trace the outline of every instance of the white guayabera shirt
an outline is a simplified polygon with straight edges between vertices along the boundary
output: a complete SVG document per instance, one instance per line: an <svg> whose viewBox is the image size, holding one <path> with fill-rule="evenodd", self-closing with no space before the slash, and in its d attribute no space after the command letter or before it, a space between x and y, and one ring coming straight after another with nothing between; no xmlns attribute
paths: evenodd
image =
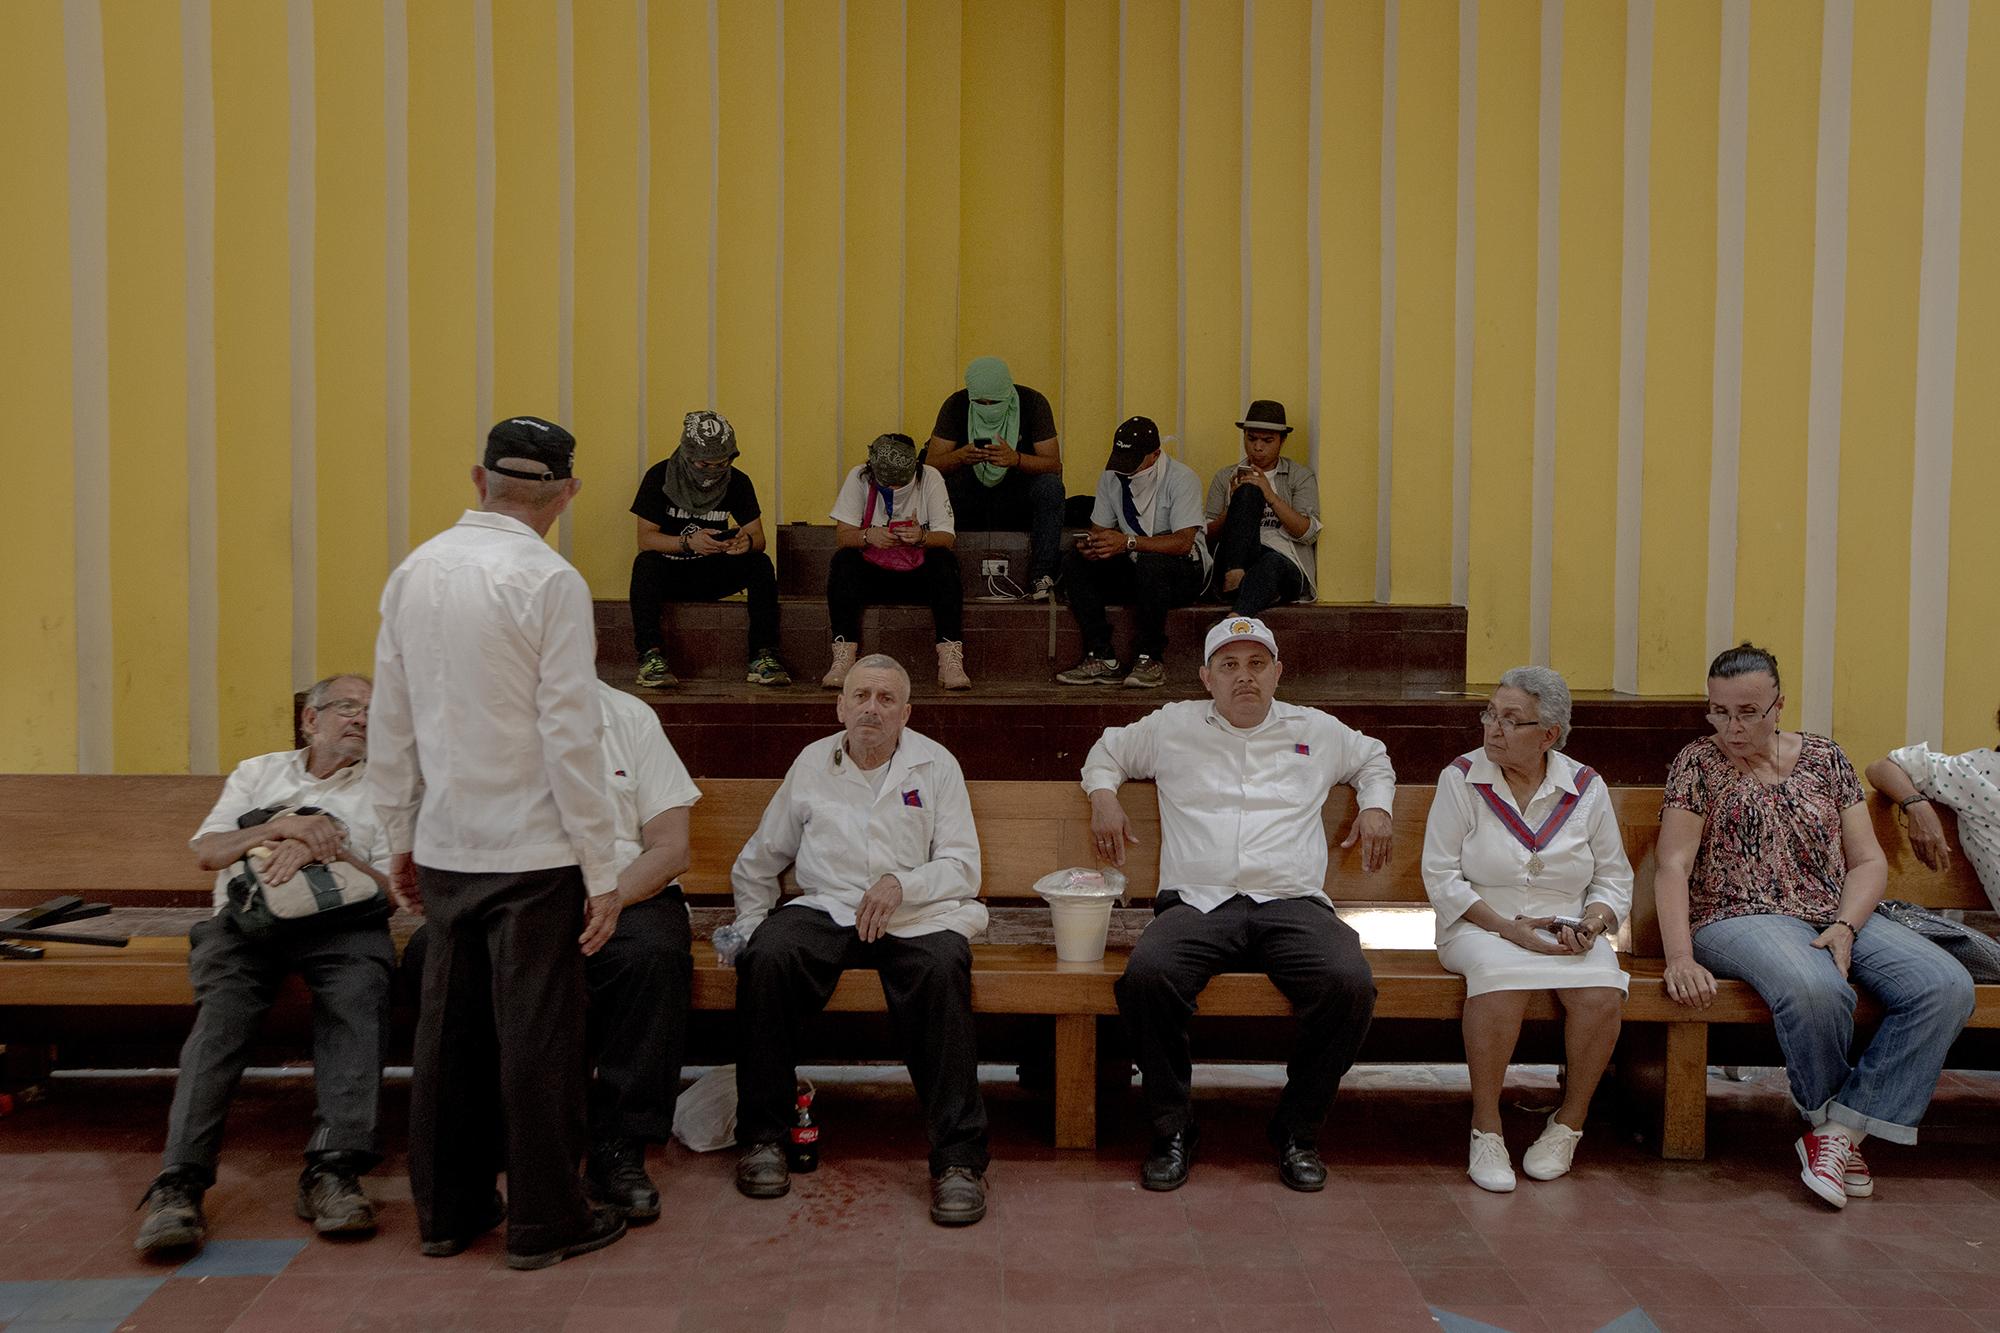
<svg viewBox="0 0 2000 1333"><path fill-rule="evenodd" d="M1892 751L1889 757L1902 768L1918 791L1931 800L1950 807L1958 814L1959 841L1996 910L2000 910L2000 751L1982 749L1951 756L1931 751L1924 741Z"/></svg>

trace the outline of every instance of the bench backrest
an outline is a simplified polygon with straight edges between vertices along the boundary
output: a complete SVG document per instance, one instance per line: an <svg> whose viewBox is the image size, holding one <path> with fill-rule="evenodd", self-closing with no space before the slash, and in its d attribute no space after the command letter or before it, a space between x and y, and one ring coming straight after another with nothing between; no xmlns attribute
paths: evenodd
<svg viewBox="0 0 2000 1333"><path fill-rule="evenodd" d="M198 869L186 843L219 794L221 778L180 776L0 775L0 905L26 905L66 892L124 905L198 905L208 901L213 876ZM1075 782L969 782L984 859L984 897L997 902L1032 900L1031 885L1040 875L1063 866L1094 864L1088 802ZM1392 861L1375 875L1362 871L1360 849L1338 847L1352 822L1355 798L1347 787L1334 789L1323 815L1331 850L1325 890L1336 903L1422 905L1427 902L1421 875L1422 832L1435 788L1406 784L1397 790ZM681 882L692 896L726 897L731 866L779 784L773 779L707 780L692 822L692 866ZM1976 876L1962 854L1942 873L1925 868L1912 854L1893 805L1877 797L1869 806L1890 867L1890 896L1934 907L1985 910L1990 906ZM1632 916L1632 948L1641 955L1657 955L1659 946L1651 892L1662 792L1654 786L1609 789L1639 887ZM1119 794L1139 844L1128 849L1127 871L1135 898L1151 897L1158 874L1159 816L1153 785L1131 782ZM1948 833L1956 839L1955 818L1941 810Z"/></svg>

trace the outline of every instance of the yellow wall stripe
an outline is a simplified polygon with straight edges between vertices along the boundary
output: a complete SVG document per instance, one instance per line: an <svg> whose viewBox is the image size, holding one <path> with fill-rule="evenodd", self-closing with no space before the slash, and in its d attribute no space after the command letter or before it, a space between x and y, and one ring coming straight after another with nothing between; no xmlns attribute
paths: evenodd
<svg viewBox="0 0 2000 1333"><path fill-rule="evenodd" d="M720 8L719 49L720 139L719 208L730 224L720 231L716 261L716 407L729 418L745 448L737 464L753 481L763 502L778 509L776 461L771 450L777 426L772 369L776 362L778 222L782 140L776 79L779 57L777 12L773 0L734 0Z"/></svg>
<svg viewBox="0 0 2000 1333"><path fill-rule="evenodd" d="M623 596L634 551L633 523L628 511L638 478L635 410L643 370L638 357L639 286L636 279L639 246L638 129L645 110L639 98L638 8L631 4L586 3L573 7L572 27L576 68L574 130L575 198L573 357L571 427L578 439L585 485L572 508L572 560L601 596Z"/></svg>
<svg viewBox="0 0 2000 1333"><path fill-rule="evenodd" d="M1613 661L1613 560L1615 546L1616 454L1609 446L1618 432L1621 309L1625 12L1624 0L1564 0L1561 99L1559 301L1556 332L1553 548L1549 662L1577 689L1609 686Z"/></svg>
<svg viewBox="0 0 2000 1333"><path fill-rule="evenodd" d="M1240 235L1242 76L1242 13L1238 5L1183 1L1180 127L1184 148L1180 196L1183 254L1181 279L1185 326L1181 352L1185 417L1179 455L1204 479L1240 453L1240 434L1233 425L1241 410L1242 285Z"/></svg>
<svg viewBox="0 0 2000 1333"><path fill-rule="evenodd" d="M1537 281L1538 125L1541 19L1539 5L1487 5L1480 8L1477 37L1477 140L1474 186L1476 212L1472 440L1468 582L1468 681L1487 682L1529 659L1527 608L1534 428L1534 328Z"/></svg>
<svg viewBox="0 0 2000 1333"><path fill-rule="evenodd" d="M1320 404L1317 470L1321 478L1323 531L1317 544L1320 599L1350 602L1372 598L1375 588L1378 404L1380 369L1381 233L1379 208L1383 106L1383 14L1371 6L1327 4L1320 48L1321 200L1319 223L1321 305L1314 314L1320 328Z"/></svg>
<svg viewBox="0 0 2000 1333"><path fill-rule="evenodd" d="M65 772L77 767L77 656L74 480L56 446L71 439L71 275L67 209L70 146L66 106L63 10L47 3L0 6L0 49L28 54L15 71L10 97L17 119L0 140L0 196L40 205L12 210L9 242L0 248L0 290L7 291L17 315L0 321L0 374L6 377L14 435L35 442L45 461L36 471L35 503L19 506L0 532L0 567L13 572L0 603L0 696L14 702L8 726L0 736L0 771Z"/></svg>
<svg viewBox="0 0 2000 1333"><path fill-rule="evenodd" d="M172 54L182 49L178 5L109 6L103 26L108 157L107 192L111 477L112 706L115 763L121 771L182 771L188 760L188 628L185 263L182 168L182 69Z"/></svg>
<svg viewBox="0 0 2000 1333"><path fill-rule="evenodd" d="M1719 0L1681 0L1658 6L1654 13L1649 198L1650 215L1644 410L1645 437L1639 579L1637 686L1639 693L1672 693L1692 690L1706 666L1706 580L1695 575L1706 566L1710 447L1713 421L1717 171L1716 161L1720 90L1721 10Z"/></svg>
<svg viewBox="0 0 2000 1333"><path fill-rule="evenodd" d="M1390 559L1392 601L1445 602L1450 596L1452 402L1455 356L1453 279L1456 220L1457 94L1457 7L1438 0L1406 0L1400 5L1396 55L1395 282Z"/></svg>
<svg viewBox="0 0 2000 1333"><path fill-rule="evenodd" d="M1929 5L1870 0L1855 9L1846 335L1842 392L1836 654L1841 666L1833 681L1833 733L1854 754L1873 758L1902 741L1904 728L1894 701L1904 700L1908 661L1908 615L1883 612L1905 605L1909 583L1909 534L1923 189L1923 134Z"/></svg>
<svg viewBox="0 0 2000 1333"><path fill-rule="evenodd" d="M713 125L711 114L712 67L708 7L704 0L654 0L648 12L651 168L649 214L646 375L650 453L655 461L678 447L682 418L688 411L716 407L711 401L709 277L711 236Z"/></svg>
<svg viewBox="0 0 2000 1333"><path fill-rule="evenodd" d="M1995 616L1992 571L2000 567L2000 524L1993 521L1993 498L2000 493L2000 377L1990 372L2000 361L2000 248L1979 239L2000 235L2000 10L1986 3L1971 6L1968 29L1961 227L1964 239L1959 257L1959 306L1953 454L1950 569L1931 572L1948 581L1944 725L1940 744L1957 751L1994 743L2000 695L1993 664L2000 661L2000 616Z"/></svg>
<svg viewBox="0 0 2000 1333"><path fill-rule="evenodd" d="M792 310L805 320L842 316L798 344L800 381L787 380L802 433L799 471L810 471L810 484L793 502L793 512L809 521L825 522L842 472L863 459L868 442L878 434L902 429L903 264L906 215L904 168L906 69L902 56L904 19L901 0L848 0L844 138L825 114L834 90L821 86L832 71L831 62L813 56L804 36L819 20L788 12L788 31L799 26L798 60L812 67L787 74L800 96L788 95L788 116L799 118L798 153L787 161L787 335L791 337ZM833 310L829 284L841 279L841 310ZM845 439L832 438L836 402ZM927 420L908 432L922 444ZM794 164L803 176L795 201ZM838 362L840 381L827 376Z"/></svg>
<svg viewBox="0 0 2000 1333"><path fill-rule="evenodd" d="M1243 127L1248 150L1243 198L1246 229L1241 241L1248 255L1243 358L1249 369L1248 382L1239 384L1237 411L1222 420L1230 429L1252 397L1277 399L1287 405L1289 422L1296 427L1304 422L1308 387L1308 347L1306 195L1311 87L1311 7L1296 0L1251 0L1253 18L1246 50L1248 123ZM1286 452L1304 459L1310 437L1299 431L1287 440Z"/></svg>
<svg viewBox="0 0 2000 1333"><path fill-rule="evenodd" d="M1093 491L1117 423L1117 226L1115 188L1105 188L1117 179L1117 141L1118 91L1118 0L1070 0L1065 9L1063 37L1062 149L1061 408L1067 489L1073 494Z"/></svg>
<svg viewBox="0 0 2000 1333"><path fill-rule="evenodd" d="M963 384L964 363L959 347L961 190L960 182L962 91L959 77L908 81L905 96L905 222L903 418L908 434L927 439L941 400ZM906 69L953 72L961 70L962 18L959 5L906 5Z"/></svg>
<svg viewBox="0 0 2000 1333"><path fill-rule="evenodd" d="M184 0L182 12L184 139L183 168L187 290L186 298L188 505L188 768L198 772L214 771L217 763L218 598L215 271L215 201L216 149L211 49L212 13L210 0Z"/></svg>
<svg viewBox="0 0 2000 1333"><path fill-rule="evenodd" d="M493 413L496 418L526 413L552 418L557 415L558 240L558 123L553 59L556 46L555 6L547 0L493 0L494 141L496 158L493 272Z"/></svg>
<svg viewBox="0 0 2000 1333"><path fill-rule="evenodd" d="M1179 297L1176 225L1178 134L1178 7L1141 0L1121 0L1117 199L1120 353L1117 418L1143 414L1155 420L1164 434L1177 432L1179 354L1177 327Z"/></svg>
<svg viewBox="0 0 2000 1333"><path fill-rule="evenodd" d="M1813 309L1813 248L1820 61L1819 0L1766 0L1751 15L1744 251L1743 383L1755 388L1743 396L1739 453L1734 634L1774 650L1788 675L1801 663L1803 627L1801 590L1805 582L1805 475ZM1799 689L1788 683L1787 726L1799 725Z"/></svg>

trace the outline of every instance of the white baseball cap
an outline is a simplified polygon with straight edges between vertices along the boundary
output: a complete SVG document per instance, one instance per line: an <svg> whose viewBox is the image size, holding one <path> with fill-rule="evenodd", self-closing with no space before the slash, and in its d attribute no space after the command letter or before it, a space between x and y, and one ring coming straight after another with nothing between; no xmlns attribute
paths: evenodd
<svg viewBox="0 0 2000 1333"><path fill-rule="evenodd" d="M1220 648L1234 642L1247 641L1259 643L1268 649L1275 659L1279 654L1273 633L1262 620L1254 617L1230 616L1214 625L1207 634L1203 656L1205 661L1213 657Z"/></svg>

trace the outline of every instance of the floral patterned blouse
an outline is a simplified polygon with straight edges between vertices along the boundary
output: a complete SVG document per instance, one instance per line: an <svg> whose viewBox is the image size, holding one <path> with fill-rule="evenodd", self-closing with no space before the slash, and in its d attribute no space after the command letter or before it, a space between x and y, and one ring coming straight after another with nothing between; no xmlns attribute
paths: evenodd
<svg viewBox="0 0 2000 1333"><path fill-rule="evenodd" d="M1717 919L1769 913L1824 923L1835 916L1847 867L1841 837L1841 812L1866 799L1858 777L1839 746L1826 737L1801 732L1802 747L1795 767L1783 781L1766 784L1736 769L1714 738L1703 738L1684 747L1669 769L1664 806L1690 811L1705 820L1689 883L1691 932Z"/></svg>

